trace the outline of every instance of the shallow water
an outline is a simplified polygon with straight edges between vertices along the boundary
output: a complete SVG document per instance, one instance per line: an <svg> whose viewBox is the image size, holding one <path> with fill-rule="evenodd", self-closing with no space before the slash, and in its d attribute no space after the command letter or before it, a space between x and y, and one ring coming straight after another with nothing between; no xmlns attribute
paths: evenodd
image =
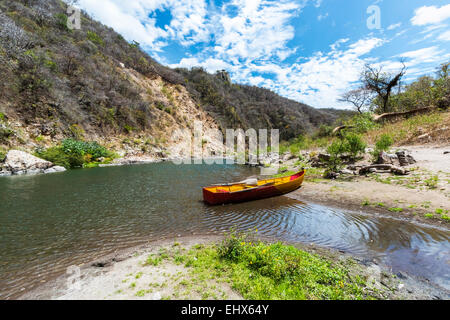
<svg viewBox="0 0 450 320"><path fill-rule="evenodd" d="M262 236L288 241L312 243L342 250L377 260L392 267L393 271L403 271L425 277L445 288L450 289L450 232L420 226L396 220L334 209L281 197L245 203L222 206L207 206L202 202L201 186L213 183L239 180L259 172L257 170L241 166L215 165L203 165L177 166L170 163L157 164L76 170L58 174L0 178L0 299L15 298L22 293L57 275L64 273L68 266L86 262L121 249L164 238L196 234L221 234L233 227L243 230L257 228Z"/></svg>

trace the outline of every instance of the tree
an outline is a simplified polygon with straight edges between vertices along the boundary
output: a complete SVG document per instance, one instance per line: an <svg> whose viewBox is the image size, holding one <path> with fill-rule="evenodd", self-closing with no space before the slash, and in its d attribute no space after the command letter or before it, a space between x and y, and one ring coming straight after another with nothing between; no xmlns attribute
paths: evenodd
<svg viewBox="0 0 450 320"><path fill-rule="evenodd" d="M352 104L358 113L362 114L364 110L364 108L370 101L372 97L372 95L370 91L365 88L357 88L359 89L352 90L347 92L343 94L339 100L341 102L347 102Z"/></svg>
<svg viewBox="0 0 450 320"><path fill-rule="evenodd" d="M377 94L381 101L381 110L384 114L390 111L389 106L389 99L393 88L397 86L402 78L406 72L406 67L402 61L403 66L399 73L391 73L383 71L383 67L375 68L367 64L362 74L362 81L366 89Z"/></svg>

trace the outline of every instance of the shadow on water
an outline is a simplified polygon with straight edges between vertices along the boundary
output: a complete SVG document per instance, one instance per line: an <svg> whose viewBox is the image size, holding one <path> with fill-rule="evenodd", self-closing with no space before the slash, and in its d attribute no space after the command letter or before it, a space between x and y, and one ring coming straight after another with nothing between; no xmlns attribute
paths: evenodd
<svg viewBox="0 0 450 320"><path fill-rule="evenodd" d="M121 249L164 238L195 234L221 234L233 227L244 230L257 228L262 236L288 241L312 243L379 260L396 270L400 270L425 277L446 288L450 288L449 258L450 254L449 232L420 226L392 219L339 210L280 197L245 203L220 206L208 206L201 202L201 187L213 183L239 180L257 173L256 169L238 166L216 165L211 166L203 165L177 166L169 163L147 165L77 170L59 174L25 177L12 177L0 179L0 239L2 246L0 254L0 298L12 298L44 281L64 272L68 266L86 262Z"/></svg>

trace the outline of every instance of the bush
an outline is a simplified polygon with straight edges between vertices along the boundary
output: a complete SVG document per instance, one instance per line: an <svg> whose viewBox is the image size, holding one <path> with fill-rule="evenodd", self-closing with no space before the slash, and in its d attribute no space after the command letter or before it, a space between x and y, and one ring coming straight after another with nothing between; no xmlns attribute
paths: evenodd
<svg viewBox="0 0 450 320"><path fill-rule="evenodd" d="M330 156L329 160L327 161L326 166L325 176L332 172L337 172L341 170L342 168L342 162L341 158L344 153L348 150L347 144L344 140L340 139L333 141L331 145L327 148L327 151Z"/></svg>
<svg viewBox="0 0 450 320"><path fill-rule="evenodd" d="M388 151L391 146L392 146L394 142L392 137L391 136L387 134L383 134L376 142L375 146L376 150L383 151Z"/></svg>
<svg viewBox="0 0 450 320"><path fill-rule="evenodd" d="M359 155L364 154L366 146L367 146L365 142L362 141L361 136L358 135L353 133L349 133L344 136L346 143L346 147L345 145L346 150L354 161Z"/></svg>
<svg viewBox="0 0 450 320"><path fill-rule="evenodd" d="M94 32L88 30L87 35L88 40L89 40L95 44L102 46L104 46L104 42L102 38Z"/></svg>
<svg viewBox="0 0 450 320"><path fill-rule="evenodd" d="M375 128L379 125L374 122L374 121L371 113L362 113L364 114L360 114L356 115L349 120L346 124L346 125L353 126L355 131L358 133L365 133L370 130Z"/></svg>
<svg viewBox="0 0 450 320"><path fill-rule="evenodd" d="M46 150L39 151L41 150L36 151L36 156L51 162L56 165L64 167L67 169L79 167L83 167L84 160L82 156L79 156L65 153L61 146L57 147L53 147Z"/></svg>
<svg viewBox="0 0 450 320"><path fill-rule="evenodd" d="M84 157L89 155L92 160L96 160L101 157L108 157L112 156L112 153L102 146L95 142L88 142L70 139L63 140L62 147L63 151L67 154L71 154L80 156Z"/></svg>
<svg viewBox="0 0 450 320"><path fill-rule="evenodd" d="M108 150L104 147L95 142L87 142L70 139L67 139L62 142L61 146L53 147L46 150L37 150L35 155L53 163L56 165L62 166L68 169L87 166L102 157L108 158L113 157L113 153Z"/></svg>
<svg viewBox="0 0 450 320"><path fill-rule="evenodd" d="M5 149L1 148L0 149L0 162L3 162L5 159L6 158L7 152Z"/></svg>
<svg viewBox="0 0 450 320"><path fill-rule="evenodd" d="M391 136L387 134L383 134L376 142L374 151L372 153L373 161L377 161L379 154L384 151L388 151L393 144L394 142L393 138Z"/></svg>

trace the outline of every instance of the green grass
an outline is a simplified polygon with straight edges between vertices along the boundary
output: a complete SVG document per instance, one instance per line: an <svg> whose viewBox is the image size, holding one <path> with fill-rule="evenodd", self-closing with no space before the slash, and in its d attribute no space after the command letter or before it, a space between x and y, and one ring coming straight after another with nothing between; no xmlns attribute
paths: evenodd
<svg viewBox="0 0 450 320"><path fill-rule="evenodd" d="M292 246L284 245L282 243L268 244L258 241L249 241L245 236L232 233L220 246L197 246L190 250L185 256L185 266L191 268L193 277L199 281L215 280L221 282L227 282L246 299L370 299L374 297L364 291L365 281L358 276L351 276L346 268L342 265L336 265L324 258L300 250Z"/></svg>
<svg viewBox="0 0 450 320"><path fill-rule="evenodd" d="M395 208L389 208L388 210L392 212L402 212L403 210L403 208L399 208L393 207Z"/></svg>

